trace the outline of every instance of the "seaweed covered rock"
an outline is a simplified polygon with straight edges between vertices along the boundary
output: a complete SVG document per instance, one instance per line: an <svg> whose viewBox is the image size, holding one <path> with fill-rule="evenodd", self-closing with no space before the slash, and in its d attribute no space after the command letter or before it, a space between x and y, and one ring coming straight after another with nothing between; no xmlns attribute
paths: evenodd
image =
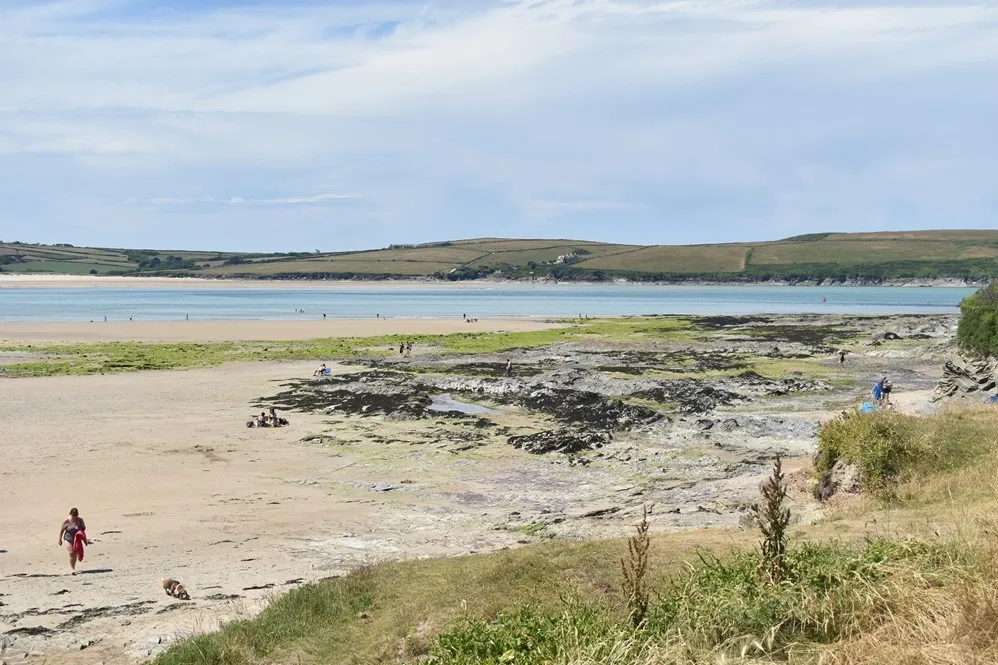
<svg viewBox="0 0 998 665"><path fill-rule="evenodd" d="M613 430L622 430L659 421L663 418L662 414L650 408L626 404L619 400L605 397L596 393L555 388L538 388L521 397L518 401L524 407L548 413L560 422L587 425L591 427Z"/></svg>
<svg viewBox="0 0 998 665"><path fill-rule="evenodd" d="M736 393L707 384L701 381L689 379L685 380L663 382L659 387L635 393L635 396L642 397L665 403L671 402L677 404L678 410L684 413L695 414L706 414L721 406L727 406L744 398Z"/></svg>
<svg viewBox="0 0 998 665"><path fill-rule="evenodd" d="M610 441L610 436L607 432L577 430L566 428L540 432L535 434L509 437L508 443L515 448L534 454L557 453L569 454L601 448Z"/></svg>

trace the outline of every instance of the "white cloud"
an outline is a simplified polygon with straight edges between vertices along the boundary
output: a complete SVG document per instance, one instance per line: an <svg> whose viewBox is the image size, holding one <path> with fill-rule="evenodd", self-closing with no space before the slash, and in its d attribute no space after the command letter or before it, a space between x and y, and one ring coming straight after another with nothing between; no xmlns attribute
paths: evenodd
<svg viewBox="0 0 998 665"><path fill-rule="evenodd" d="M605 201L584 201L532 200L526 202L524 207L528 212L535 213L541 216L553 216L584 212L624 210L629 208L628 204L619 202Z"/></svg>
<svg viewBox="0 0 998 665"><path fill-rule="evenodd" d="M183 13L127 0L73 1L0 5L0 173L11 173L0 189L8 211L0 214L0 233L31 227L43 240L123 244L79 235L89 222L101 238L124 229L155 244L158 234L190 233L194 244L216 232L228 242L237 224L270 224L277 210L289 250L318 233L338 243L349 228L362 245L464 235L527 235L538 216L566 225L563 234L641 241L726 239L734 230L761 237L775 225L798 225L803 230L860 228L873 217L898 226L987 225L996 197L985 176L997 166L998 142L991 119L998 110L998 2L973 0L873 0L863 3L829 0L583 0L477 1L441 3L363 2L289 6L278 2L213 8L211 3ZM61 238L68 209L72 210L74 238Z"/></svg>
<svg viewBox="0 0 998 665"><path fill-rule="evenodd" d="M318 204L359 198L358 194L322 193L317 195L305 196L279 197L266 199L248 198L237 196L221 199L209 196L203 197L155 197L148 199L148 203L155 205L166 205L170 206L200 204L254 205L277 205Z"/></svg>

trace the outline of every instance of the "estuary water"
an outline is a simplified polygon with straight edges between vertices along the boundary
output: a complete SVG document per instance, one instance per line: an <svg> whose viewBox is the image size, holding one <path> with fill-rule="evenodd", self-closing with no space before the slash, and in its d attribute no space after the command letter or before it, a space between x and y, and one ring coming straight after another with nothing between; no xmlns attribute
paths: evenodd
<svg viewBox="0 0 998 665"><path fill-rule="evenodd" d="M971 288L901 287L679 286L672 285L512 284L387 284L295 286L278 285L240 288L204 286L160 287L33 288L12 286L0 289L0 322L37 322L110 320L245 320L249 319L290 320L323 318L358 319L366 318L434 318L557 317L631 315L698 314L702 315L783 313L882 314L956 313L961 300L975 291Z"/></svg>

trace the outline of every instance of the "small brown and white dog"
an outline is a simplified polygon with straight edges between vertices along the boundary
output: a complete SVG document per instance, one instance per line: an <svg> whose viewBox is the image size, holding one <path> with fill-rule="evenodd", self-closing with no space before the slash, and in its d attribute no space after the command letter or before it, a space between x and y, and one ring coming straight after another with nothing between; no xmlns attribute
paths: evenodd
<svg viewBox="0 0 998 665"><path fill-rule="evenodd" d="M176 580L169 578L164 578L162 581L163 588L168 595L181 600L190 600L190 596L184 586Z"/></svg>

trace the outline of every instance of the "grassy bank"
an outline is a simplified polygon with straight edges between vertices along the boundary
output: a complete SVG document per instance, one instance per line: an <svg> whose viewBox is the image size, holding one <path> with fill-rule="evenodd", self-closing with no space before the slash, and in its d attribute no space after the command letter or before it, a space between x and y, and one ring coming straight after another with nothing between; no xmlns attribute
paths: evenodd
<svg viewBox="0 0 998 665"><path fill-rule="evenodd" d="M632 663L659 665L706 663L966 664L998 661L998 549L992 539L998 525L998 456L992 432L998 431L998 410L972 409L898 421L889 416L833 422L821 437L824 456L834 444L837 459L861 459L862 447L843 448L849 434L878 449L922 451L883 457L892 463L864 466L864 480L879 491L886 487L912 500L887 508L878 500L854 503L830 520L793 531L779 579L762 571L755 530L709 530L652 537L643 581L649 592L645 618L634 624L634 594L622 592L622 559L634 563L626 542L548 542L494 554L373 565L346 577L304 587L279 598L256 619L229 624L219 632L186 640L158 657L156 665L291 663L387 663L428 662L438 665Z"/></svg>

